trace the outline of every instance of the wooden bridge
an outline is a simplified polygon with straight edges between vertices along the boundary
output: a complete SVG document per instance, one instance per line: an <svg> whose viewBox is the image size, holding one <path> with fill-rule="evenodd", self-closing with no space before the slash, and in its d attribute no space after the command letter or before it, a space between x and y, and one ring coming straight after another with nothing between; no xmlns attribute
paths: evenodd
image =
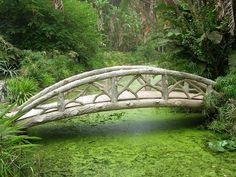
<svg viewBox="0 0 236 177"><path fill-rule="evenodd" d="M20 122L24 121L25 125L28 127L47 122L74 116L103 111L115 110L133 108L156 107L202 107L204 95L212 89L212 85L214 85L214 81L195 75L183 72L169 70L147 66L118 66L116 67L110 67L91 71L76 75L61 81L41 91L19 107L18 109L22 112L23 116L17 120Z"/></svg>

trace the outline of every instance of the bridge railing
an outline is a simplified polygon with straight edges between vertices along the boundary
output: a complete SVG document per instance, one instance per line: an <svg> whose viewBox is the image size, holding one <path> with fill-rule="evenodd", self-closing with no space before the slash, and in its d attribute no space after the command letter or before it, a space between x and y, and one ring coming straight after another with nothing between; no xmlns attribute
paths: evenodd
<svg viewBox="0 0 236 177"><path fill-rule="evenodd" d="M96 75L109 72L121 70L138 69L143 68L147 68L147 66L113 66L115 67L110 67L98 69L86 72L76 75L70 77L58 82L58 83L53 84L53 85L46 88L34 96L32 97L27 101L17 108L20 110L21 110L27 105L39 98L46 94L63 86L67 84L75 81L78 80L95 75Z"/></svg>
<svg viewBox="0 0 236 177"><path fill-rule="evenodd" d="M18 108L24 113L26 113L33 109L39 110L39 114L42 114L55 111L63 112L67 107L83 106L87 104L94 104L98 102L108 102L115 103L127 100L161 99L166 101L172 99L201 100L206 93L211 88L214 83L214 81L195 75L183 72L168 70L154 67L144 66L122 66L118 67L112 67L100 69L76 75L59 82L43 90Z"/></svg>

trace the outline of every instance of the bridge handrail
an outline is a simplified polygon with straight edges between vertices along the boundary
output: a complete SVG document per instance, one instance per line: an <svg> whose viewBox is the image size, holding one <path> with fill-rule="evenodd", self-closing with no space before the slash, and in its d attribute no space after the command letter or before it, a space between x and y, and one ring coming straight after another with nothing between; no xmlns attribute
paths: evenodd
<svg viewBox="0 0 236 177"><path fill-rule="evenodd" d="M213 85L215 82L209 79L204 78L200 76L195 75L184 72L175 71L153 67L145 66L122 66L120 67L112 67L100 69L80 74L69 78L59 82L50 87L45 89L32 98L21 106L22 112L26 112L37 106L41 103L53 97L54 96L67 91L76 87L87 83L91 83L96 81L114 77L118 77L122 76L144 74L156 74L172 76L180 77L197 81L203 83L207 85Z"/></svg>
<svg viewBox="0 0 236 177"><path fill-rule="evenodd" d="M155 68L157 67L147 66L135 65L137 66L118 66L108 67L97 69L90 71L84 72L70 77L60 81L44 89L32 97L24 103L17 108L20 110L28 104L39 98L47 93L52 91L60 87L65 85L66 84L70 83L76 80L82 79L86 77L90 77L91 76L114 71L121 70L126 69L124 70L133 69L149 68Z"/></svg>

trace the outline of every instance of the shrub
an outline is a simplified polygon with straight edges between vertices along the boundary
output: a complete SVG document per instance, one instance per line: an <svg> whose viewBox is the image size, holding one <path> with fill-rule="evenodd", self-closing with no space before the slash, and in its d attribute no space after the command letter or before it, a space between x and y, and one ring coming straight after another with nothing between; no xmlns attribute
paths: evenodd
<svg viewBox="0 0 236 177"><path fill-rule="evenodd" d="M50 0L38 0L34 1L30 0L2 0L0 3L0 33L2 33L6 36L7 40L20 49L25 49L50 51L55 49L67 52L71 50L75 51L79 54L79 58L84 60L89 58L94 54L95 54L99 44L100 38L97 28L97 20L96 11L87 3L76 0L64 1L64 7L65 9L63 13L57 10L55 10Z"/></svg>
<svg viewBox="0 0 236 177"><path fill-rule="evenodd" d="M224 94L225 98L232 99L236 99L236 72L232 72L230 73L225 77L220 77L216 79L217 83L215 87L216 89Z"/></svg>
<svg viewBox="0 0 236 177"><path fill-rule="evenodd" d="M208 95L205 99L206 112L207 112L209 117L214 118L212 122L210 123L209 128L219 132L226 132L234 136L236 135L236 91L235 93L236 85L235 81L236 77L236 74L232 72L227 75L227 76L218 78L216 83L215 88L220 94L216 95Z"/></svg>
<svg viewBox="0 0 236 177"><path fill-rule="evenodd" d="M19 105L25 102L26 101L38 91L38 87L37 82L31 79L23 77L15 77L17 78L12 78L8 80L7 81L8 98L11 103L16 103Z"/></svg>
<svg viewBox="0 0 236 177"><path fill-rule="evenodd" d="M123 52L113 51L111 52L100 52L88 63L94 68L99 68L111 66L124 65L129 65L134 64L132 65L142 64L146 64L150 62L151 61L152 63L154 59L150 58L147 58L142 51L132 52Z"/></svg>
<svg viewBox="0 0 236 177"><path fill-rule="evenodd" d="M13 45L8 42L0 35L0 78L7 77L11 76L11 77L17 74L17 69L19 68L20 58L21 51L13 46Z"/></svg>
<svg viewBox="0 0 236 177"><path fill-rule="evenodd" d="M21 63L21 74L26 77L29 77L35 79L38 83L40 88L44 88L51 85L56 82L66 78L73 75L77 74L84 70L83 66L75 62L74 56L72 52L67 55L62 55L57 52L57 51L53 53L39 52L25 51L24 57Z"/></svg>
<svg viewBox="0 0 236 177"><path fill-rule="evenodd" d="M219 76L227 74L229 60L228 55L232 48L232 44L233 40L230 36L228 28L228 22L227 15L225 15L225 18L219 18L219 14L220 12L218 8L216 8L216 1L212 0L204 1L204 3L198 3L201 1L185 1L185 0L172 3L168 2L164 3L158 3L158 7L156 9L159 14L160 21L164 21L163 28L163 32L165 39L169 39L168 46L172 46L180 50L175 54L180 58L184 58L186 63L192 63L202 70L202 75L206 77L215 79ZM157 39L160 40L159 36Z"/></svg>
<svg viewBox="0 0 236 177"><path fill-rule="evenodd" d="M27 176L26 173L28 174L30 170L30 165L26 163L26 152L36 145L31 144L29 140L36 139L35 137L30 137L26 135L19 135L19 133L23 134L22 128L24 127L20 124L15 124L15 120L19 118L19 114L11 117L7 117L6 114L10 109L5 107L5 112L1 113L0 118L0 176L3 177L7 177L12 176L16 177L21 176Z"/></svg>

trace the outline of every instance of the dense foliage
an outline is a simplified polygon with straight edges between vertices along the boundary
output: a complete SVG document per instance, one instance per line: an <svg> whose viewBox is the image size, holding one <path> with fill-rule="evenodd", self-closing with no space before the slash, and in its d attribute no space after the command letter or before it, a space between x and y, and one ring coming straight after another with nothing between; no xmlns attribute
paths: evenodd
<svg viewBox="0 0 236 177"><path fill-rule="evenodd" d="M231 44L233 43L233 39L230 35L228 28L228 18L219 18L219 12L216 8L216 0L211 0L204 3L199 1L188 1L182 0L178 3L171 4L159 3L157 10L162 19L166 21L164 24L164 38L169 40L167 44L173 46L178 49L175 54L177 54L179 58L185 59L185 62L190 63L194 66L195 64L199 69L199 74L203 75L209 78L215 78L221 75L225 75L228 69L228 62L229 64L228 56L231 50ZM159 39L161 38L157 37Z"/></svg>
<svg viewBox="0 0 236 177"><path fill-rule="evenodd" d="M152 1L132 0L87 0L96 8L98 16L98 28L101 33L103 37L103 45L106 50L131 51L136 50L139 45L146 42L146 40L150 35L151 32L155 32L157 25L157 18L156 13L154 9L155 8L156 0Z"/></svg>
<svg viewBox="0 0 236 177"><path fill-rule="evenodd" d="M20 77L15 77L17 78L12 78L7 80L7 86L8 98L11 103L16 103L19 105L23 104L26 101L35 94L39 89L38 90L38 85L36 81L28 78Z"/></svg>
<svg viewBox="0 0 236 177"><path fill-rule="evenodd" d="M211 93L205 97L205 109L207 117L211 120L208 126L208 128L217 132L221 135L216 139L211 141L207 144L210 149L216 152L232 151L236 150L236 91L235 93L236 87L236 82L235 84L236 77L236 73L232 72L227 75L228 76L218 78L216 83L215 88L218 92L218 94Z"/></svg>
<svg viewBox="0 0 236 177"><path fill-rule="evenodd" d="M233 73L229 73L226 77L219 77L217 80L217 84L215 85L215 89L220 93L218 94L211 94L207 96L205 102L207 110L207 112L210 118L214 118L214 119L210 125L209 128L220 132L226 132L234 136L236 136L236 91L235 93L236 87L236 73L232 72Z"/></svg>
<svg viewBox="0 0 236 177"><path fill-rule="evenodd" d="M25 49L49 51L57 49L61 51L69 51L71 50L77 52L79 57L83 62L96 53L100 39L97 29L96 24L97 17L96 12L89 4L75 0L69 1L65 1L64 4L65 11L61 12L54 9L50 0L38 0L34 1L30 0L2 0L0 3L0 31L6 38L10 42L15 46L21 49Z"/></svg>
<svg viewBox="0 0 236 177"><path fill-rule="evenodd" d="M0 36L0 78L3 78L11 76L11 77L17 74L17 69L19 68L20 58L20 50L16 48L4 39L2 38L4 37Z"/></svg>
<svg viewBox="0 0 236 177"><path fill-rule="evenodd" d="M54 83L73 75L77 74L83 71L84 71L84 67L81 65L77 65L76 60L77 54L73 52L68 53L64 55L61 54L57 51L51 52L53 53L40 52L24 51L24 58L22 59L20 72L23 76L31 78L36 80L40 88L44 88L53 84Z"/></svg>
<svg viewBox="0 0 236 177"><path fill-rule="evenodd" d="M5 112L1 112L0 117L0 176L4 177L17 176L27 176L27 175L31 170L30 171L30 166L26 161L26 152L36 145L31 144L29 140L36 139L35 137L30 137L26 135L23 135L22 126L23 125L17 124L19 125L14 124L15 120L19 118L19 114L11 117L7 117L6 113L10 110L11 107L8 108L4 107L6 108Z"/></svg>
<svg viewBox="0 0 236 177"><path fill-rule="evenodd" d="M152 65L156 63L157 61L157 56L154 55L158 55L158 58L162 57L159 54L159 53L154 50L150 49L147 49L141 48L134 52L122 52L116 51L104 52L100 52L91 60L89 64L94 68L99 68L112 66L125 65L147 65L151 64Z"/></svg>

